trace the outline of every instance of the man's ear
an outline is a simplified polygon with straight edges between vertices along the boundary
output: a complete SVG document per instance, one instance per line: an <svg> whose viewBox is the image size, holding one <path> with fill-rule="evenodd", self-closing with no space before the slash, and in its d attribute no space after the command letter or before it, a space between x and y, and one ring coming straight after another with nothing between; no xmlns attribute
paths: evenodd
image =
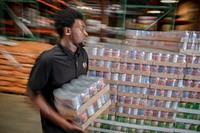
<svg viewBox="0 0 200 133"><path fill-rule="evenodd" d="M67 27L65 27L64 30L64 35L70 35L71 33L71 29Z"/></svg>

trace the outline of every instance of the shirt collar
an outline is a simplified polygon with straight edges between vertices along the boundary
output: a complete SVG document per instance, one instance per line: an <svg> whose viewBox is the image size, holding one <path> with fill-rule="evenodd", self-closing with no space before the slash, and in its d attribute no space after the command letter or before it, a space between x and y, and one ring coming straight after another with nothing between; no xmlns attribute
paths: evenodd
<svg viewBox="0 0 200 133"><path fill-rule="evenodd" d="M76 50L75 54L69 49L67 47L63 47L60 43L58 45L65 54L71 57L75 56L77 54L79 56L81 52L79 44L77 47L77 52Z"/></svg>

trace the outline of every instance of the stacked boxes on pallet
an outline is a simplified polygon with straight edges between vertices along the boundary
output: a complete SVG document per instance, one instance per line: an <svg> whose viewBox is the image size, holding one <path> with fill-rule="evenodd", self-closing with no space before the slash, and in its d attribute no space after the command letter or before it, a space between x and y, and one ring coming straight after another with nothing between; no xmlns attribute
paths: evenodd
<svg viewBox="0 0 200 133"><path fill-rule="evenodd" d="M53 45L36 42L26 41L17 41L7 40L1 41L0 39L0 91L5 92L21 94L25 94L26 92L26 86L29 76L32 67L38 55L45 50L50 49Z"/></svg>
<svg viewBox="0 0 200 133"><path fill-rule="evenodd" d="M199 111L200 101L200 73L199 68L200 64L199 55L188 55L180 52L172 52L156 49L127 46L106 45L96 46L88 47L88 51L90 59L89 75L104 77L110 85L110 96L112 103L109 109L102 114L100 119L97 119L94 124L90 128L91 131L106 132L149 132L180 132L181 128L185 128L186 132L192 132L189 130L198 130L200 123L199 119L200 115ZM183 122L185 118L190 119L196 119L194 120L187 120L186 127L183 126ZM195 114L189 117L184 112ZM186 104L186 107L191 109L187 109L179 108ZM181 46L179 42L176 47Z"/></svg>

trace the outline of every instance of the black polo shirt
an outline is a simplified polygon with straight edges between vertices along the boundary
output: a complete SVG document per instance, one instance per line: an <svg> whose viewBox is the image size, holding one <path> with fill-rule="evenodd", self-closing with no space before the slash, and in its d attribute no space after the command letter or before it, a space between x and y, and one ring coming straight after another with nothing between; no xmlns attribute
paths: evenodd
<svg viewBox="0 0 200 133"><path fill-rule="evenodd" d="M35 92L40 91L43 95L49 104L56 110L54 103L54 99L53 92L56 89L60 87L64 84L69 82L73 79L78 77L80 75L87 74L88 66L88 56L84 48L80 47L78 47L77 51L74 53L67 48L64 47L59 44L55 46L51 49L42 53L36 60L29 77L28 87L31 91ZM65 131L55 125L50 121L41 116L42 125L44 133L66 133Z"/></svg>

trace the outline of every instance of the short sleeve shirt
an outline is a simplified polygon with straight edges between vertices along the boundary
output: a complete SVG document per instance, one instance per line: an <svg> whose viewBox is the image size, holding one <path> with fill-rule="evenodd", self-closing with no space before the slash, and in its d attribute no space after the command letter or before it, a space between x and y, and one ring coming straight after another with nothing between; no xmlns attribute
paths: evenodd
<svg viewBox="0 0 200 133"><path fill-rule="evenodd" d="M74 53L67 48L64 47L59 44L58 44L51 49L42 53L36 60L29 77L28 88L33 92L37 91L41 92L49 104L56 110L55 106L54 105L54 100L53 91L58 88L59 88L64 84L69 82L73 79L78 77L79 75L83 75L87 74L88 66L88 56L84 48L80 47L78 47L77 51ZM46 119L41 116L42 120L42 124L43 130L46 133L65 133L57 131L57 129L60 130L59 127L56 127L53 123ZM55 127L56 129L51 129ZM55 132L53 131L51 130L55 130Z"/></svg>

